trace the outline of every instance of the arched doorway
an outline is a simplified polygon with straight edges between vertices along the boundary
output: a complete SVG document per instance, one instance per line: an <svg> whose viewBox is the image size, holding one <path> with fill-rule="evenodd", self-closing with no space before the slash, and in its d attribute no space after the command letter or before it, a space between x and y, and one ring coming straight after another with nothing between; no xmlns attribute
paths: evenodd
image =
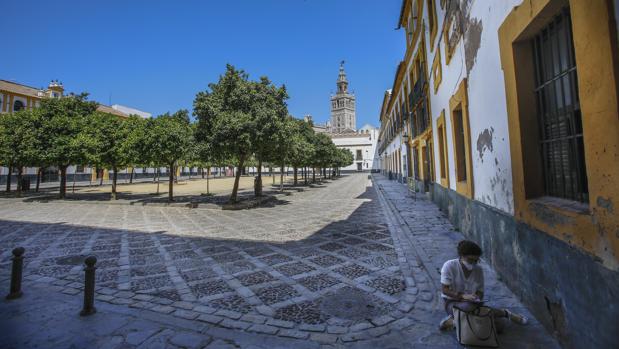
<svg viewBox="0 0 619 349"><path fill-rule="evenodd" d="M13 111L15 111L16 112L25 108L25 106L23 102L19 100L17 100L14 102Z"/></svg>

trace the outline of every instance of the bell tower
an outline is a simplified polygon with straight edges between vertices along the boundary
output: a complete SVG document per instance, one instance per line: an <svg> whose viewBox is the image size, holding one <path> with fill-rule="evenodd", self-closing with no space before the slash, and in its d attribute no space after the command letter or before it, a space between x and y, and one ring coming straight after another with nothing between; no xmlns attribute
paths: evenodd
<svg viewBox="0 0 619 349"><path fill-rule="evenodd" d="M348 82L344 67L344 60L340 64L339 73L337 81L337 93L331 96L331 133L339 133L356 130L356 116L355 95L348 92Z"/></svg>

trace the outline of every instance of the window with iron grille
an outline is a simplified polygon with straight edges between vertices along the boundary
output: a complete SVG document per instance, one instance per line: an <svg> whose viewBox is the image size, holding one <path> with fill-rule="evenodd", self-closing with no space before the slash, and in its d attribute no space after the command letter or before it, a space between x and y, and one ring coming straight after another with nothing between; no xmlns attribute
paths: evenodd
<svg viewBox="0 0 619 349"><path fill-rule="evenodd" d="M444 145L444 133L445 133L443 125L439 125L437 133L438 139L439 152L439 156L440 172L441 178L445 179L447 178L446 167L446 159Z"/></svg>
<svg viewBox="0 0 619 349"><path fill-rule="evenodd" d="M535 91L537 106L537 117L539 124L540 147L544 174L544 194L582 202L588 202L588 189L584 153L582 119L578 95L577 74L571 28L571 20L569 8L565 8L532 39L535 70Z"/></svg>
<svg viewBox="0 0 619 349"><path fill-rule="evenodd" d="M466 151L464 124L463 115L462 110L460 105L458 108L452 111L453 115L454 148L455 153L456 167L456 179L458 182L467 181L467 174Z"/></svg>
<svg viewBox="0 0 619 349"><path fill-rule="evenodd" d="M429 125L428 118L427 105L427 101L425 95L419 104L415 112L415 119L414 117L415 125L415 132L416 130L415 136L419 136L421 134L426 130Z"/></svg>

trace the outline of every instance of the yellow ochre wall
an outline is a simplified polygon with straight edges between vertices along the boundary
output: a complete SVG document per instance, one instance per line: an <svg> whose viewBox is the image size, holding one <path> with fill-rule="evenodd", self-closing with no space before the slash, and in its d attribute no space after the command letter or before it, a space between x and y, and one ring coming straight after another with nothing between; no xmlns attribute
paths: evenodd
<svg viewBox="0 0 619 349"><path fill-rule="evenodd" d="M514 203L516 219L558 238L591 254L607 268L619 271L619 126L617 90L614 68L616 64L616 29L607 0L539 0L535 1L524 1L510 13L499 29L501 60L505 79L512 163ZM520 125L521 118L529 112L532 98L529 94L520 94L517 87L531 84L520 73L519 58L518 45L525 42L561 8L570 5L583 127L586 169L590 202L577 209L542 202L538 199L526 197L525 186L531 178L526 178L523 157L528 145L521 141L524 134L532 125Z"/></svg>

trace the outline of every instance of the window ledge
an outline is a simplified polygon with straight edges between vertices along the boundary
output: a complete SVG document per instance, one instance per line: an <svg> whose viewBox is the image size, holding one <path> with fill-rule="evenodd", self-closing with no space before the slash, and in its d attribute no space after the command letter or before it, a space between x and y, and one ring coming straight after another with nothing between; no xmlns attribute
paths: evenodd
<svg viewBox="0 0 619 349"><path fill-rule="evenodd" d="M555 197L547 196L543 196L538 198L528 200L529 204L541 205L556 209L560 211L566 211L572 213L583 215L587 215L590 214L589 208L588 204L566 199Z"/></svg>

